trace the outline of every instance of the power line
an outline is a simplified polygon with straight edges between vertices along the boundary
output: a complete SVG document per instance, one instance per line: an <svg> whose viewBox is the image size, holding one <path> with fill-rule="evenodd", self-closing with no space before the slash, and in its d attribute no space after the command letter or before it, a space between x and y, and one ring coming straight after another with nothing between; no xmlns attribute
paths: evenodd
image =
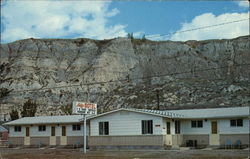
<svg viewBox="0 0 250 159"><path fill-rule="evenodd" d="M166 34L154 35L150 36L150 35L148 36L144 36L147 38L151 38L165 36L167 37L177 33L191 32L192 31L204 29L210 28L218 26L225 25L233 23L235 23L243 21L249 20L250 18L246 18L248 19L235 20L235 21L226 22L213 25L205 26L192 29L185 30L181 31L178 31Z"/></svg>
<svg viewBox="0 0 250 159"><path fill-rule="evenodd" d="M93 82L77 84L73 85L63 86L51 87L47 88L33 89L20 90L12 91L13 92L27 92L47 90L54 89L62 88L75 87L81 86L81 87L85 85L85 86L101 84L112 83L123 82L129 82L135 80L155 78L155 77L159 77L170 76L183 74L192 73L189 71L184 71L182 72L169 73L165 74L157 75L142 77L133 78L129 78L129 81L128 80L128 78L124 79L113 80L109 81L99 82ZM211 68L195 70L195 72L203 72L213 70L217 70L227 68L231 66L223 66L221 67ZM250 64L237 64L239 65L234 65L234 67L247 66L249 66Z"/></svg>

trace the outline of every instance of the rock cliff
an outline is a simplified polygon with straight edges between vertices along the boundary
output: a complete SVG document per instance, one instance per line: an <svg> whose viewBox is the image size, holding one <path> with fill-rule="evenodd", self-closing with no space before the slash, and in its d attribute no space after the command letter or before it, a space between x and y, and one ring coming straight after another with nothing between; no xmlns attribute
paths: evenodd
<svg viewBox="0 0 250 159"><path fill-rule="evenodd" d="M97 103L100 111L106 111L121 107L151 108L156 109L158 105L162 109L173 109L182 107L195 106L205 107L210 106L243 106L250 105L250 52L250 35L238 38L226 40L189 41L183 42L141 40L137 39L119 38L107 40L75 39L27 39L5 44L1 44L0 65L0 73L1 77L0 84L1 92L0 101L1 105L9 108L19 107L30 98L40 106L37 115L49 115L61 113L60 107L64 105L70 104L74 101L88 101Z"/></svg>

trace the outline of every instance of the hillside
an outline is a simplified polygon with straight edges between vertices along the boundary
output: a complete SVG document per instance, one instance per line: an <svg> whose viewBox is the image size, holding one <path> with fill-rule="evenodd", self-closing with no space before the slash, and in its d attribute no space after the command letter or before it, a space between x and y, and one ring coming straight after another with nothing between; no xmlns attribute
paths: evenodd
<svg viewBox="0 0 250 159"><path fill-rule="evenodd" d="M119 38L107 40L75 39L27 39L5 44L1 44L0 65L0 72L1 78L0 83L1 93L0 100L1 106L9 109L18 108L30 98L40 106L37 115L46 115L61 114L60 107L69 104L73 101L89 101L97 103L100 112L106 111L122 107L151 108L156 110L158 103L161 109L174 109L192 107L239 106L245 106L250 105L250 41L250 35L238 38L226 40L189 41L185 42L160 41L160 42L145 40L123 38Z"/></svg>

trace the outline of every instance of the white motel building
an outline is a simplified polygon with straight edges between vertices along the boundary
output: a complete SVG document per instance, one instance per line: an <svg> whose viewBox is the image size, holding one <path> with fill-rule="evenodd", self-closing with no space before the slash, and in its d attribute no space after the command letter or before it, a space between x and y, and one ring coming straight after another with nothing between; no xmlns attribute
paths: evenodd
<svg viewBox="0 0 250 159"><path fill-rule="evenodd" d="M208 147L213 146L217 147L232 146L240 146L244 147L249 146L249 107L232 107L228 108L189 109L181 110L153 110L141 109L123 108L97 115L87 116L87 146L91 149L163 149L183 147ZM13 145L32 146L83 146L83 116L79 115L71 115L69 116L51 116L27 117L12 121L4 124L9 126L9 144Z"/></svg>

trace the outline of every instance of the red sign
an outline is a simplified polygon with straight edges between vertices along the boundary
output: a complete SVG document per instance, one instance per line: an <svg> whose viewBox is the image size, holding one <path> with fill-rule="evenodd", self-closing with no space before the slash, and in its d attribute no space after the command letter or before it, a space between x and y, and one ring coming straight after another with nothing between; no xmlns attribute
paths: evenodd
<svg viewBox="0 0 250 159"><path fill-rule="evenodd" d="M77 105L75 106L82 108L92 109L96 109L96 104L90 103L77 103Z"/></svg>
<svg viewBox="0 0 250 159"><path fill-rule="evenodd" d="M76 114L97 114L97 104L93 103L77 102L73 102L72 112Z"/></svg>

